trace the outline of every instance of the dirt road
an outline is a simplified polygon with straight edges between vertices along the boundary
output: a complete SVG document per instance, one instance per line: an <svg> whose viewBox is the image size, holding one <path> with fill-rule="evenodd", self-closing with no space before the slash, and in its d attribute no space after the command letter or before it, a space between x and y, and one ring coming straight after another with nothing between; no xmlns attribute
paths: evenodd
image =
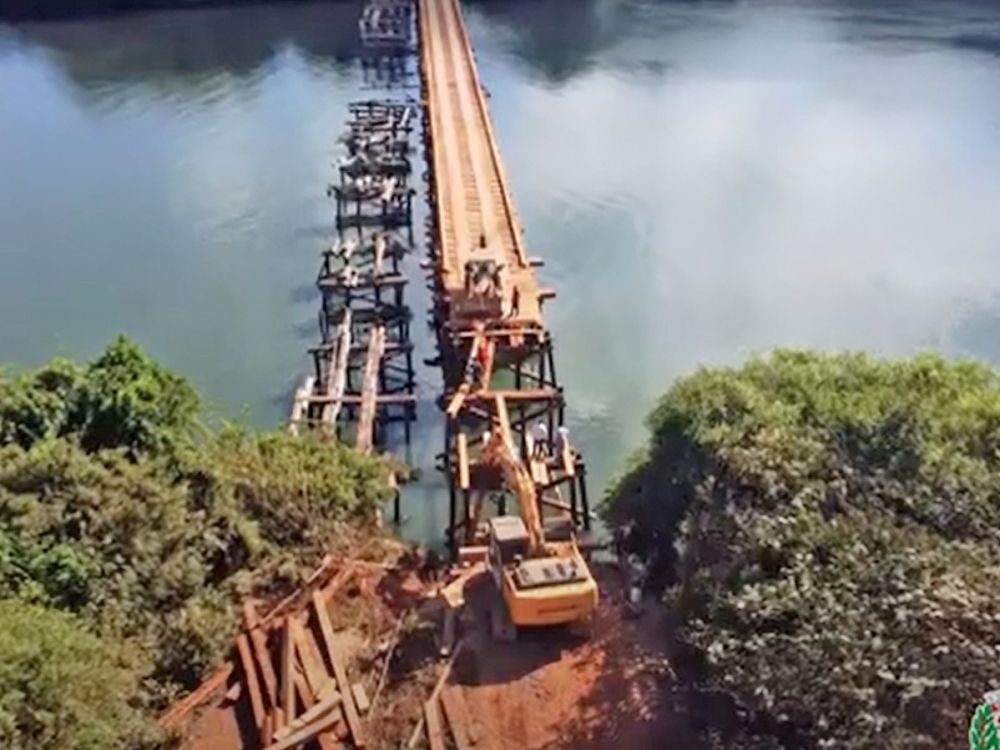
<svg viewBox="0 0 1000 750"><path fill-rule="evenodd" d="M487 627L479 625L470 636L472 651L456 671L456 681L464 695L476 750L599 750L615 748L682 748L686 745L671 722L665 693L672 675L663 648L662 620L659 607L653 606L639 619L624 619L620 588L612 571L601 570L602 601L589 638L567 632L522 633L515 644L500 644L490 641ZM471 599L471 615L484 623L485 592Z"/></svg>

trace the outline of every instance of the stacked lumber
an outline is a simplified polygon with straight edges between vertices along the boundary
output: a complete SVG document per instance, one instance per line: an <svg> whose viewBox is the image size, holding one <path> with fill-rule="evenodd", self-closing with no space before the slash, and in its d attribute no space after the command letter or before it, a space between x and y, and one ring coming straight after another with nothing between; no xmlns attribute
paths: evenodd
<svg viewBox="0 0 1000 750"><path fill-rule="evenodd" d="M161 717L160 726L169 729L178 726L184 717L235 678L226 695L228 699L245 701L252 722L254 738L246 738L248 750L288 750L305 747L333 750L346 747L365 748L366 739L361 717L369 709L369 701L361 684L351 683L329 614L328 606L338 590L345 586L358 566L350 561L336 568L328 557L299 590L262 616L252 600L243 603L243 629L235 639L234 658L190 696Z"/></svg>
<svg viewBox="0 0 1000 750"><path fill-rule="evenodd" d="M459 750L473 750L477 747L492 750L473 718L466 702L464 689L461 685L449 684L454 665L465 644L461 640L444 667L429 697L424 703L423 712L406 747L411 749L416 747L421 737L426 734L427 744L430 750L446 750L448 743L446 738L450 735L453 746Z"/></svg>

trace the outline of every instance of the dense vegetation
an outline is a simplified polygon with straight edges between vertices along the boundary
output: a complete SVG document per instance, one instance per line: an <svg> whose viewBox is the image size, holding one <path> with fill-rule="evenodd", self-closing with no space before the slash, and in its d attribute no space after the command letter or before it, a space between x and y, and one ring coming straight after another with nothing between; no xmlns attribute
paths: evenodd
<svg viewBox="0 0 1000 750"><path fill-rule="evenodd" d="M662 589L675 626L680 705L691 712L707 747L755 750L784 748L909 750L963 746L971 712L983 692L997 685L1000 650L1000 376L975 363L949 363L931 355L891 363L862 356L778 352L737 369L703 370L675 384L649 416L651 443L613 490L606 510L611 521L628 529L627 542L650 563L651 581Z"/></svg>
<svg viewBox="0 0 1000 750"><path fill-rule="evenodd" d="M155 745L148 717L179 691L191 687L223 655L235 627L234 603L243 593L278 594L329 549L348 542L387 494L386 466L336 444L282 433L253 434L230 426L214 434L199 425L199 399L185 380L163 369L122 338L86 369L60 360L31 373L0 378L0 746L14 750L97 750Z"/></svg>

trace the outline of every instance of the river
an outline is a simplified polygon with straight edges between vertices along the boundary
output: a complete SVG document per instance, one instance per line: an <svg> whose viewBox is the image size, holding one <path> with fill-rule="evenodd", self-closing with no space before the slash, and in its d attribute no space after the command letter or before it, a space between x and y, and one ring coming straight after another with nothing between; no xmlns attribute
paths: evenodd
<svg viewBox="0 0 1000 750"><path fill-rule="evenodd" d="M774 346L863 349L888 356L928 349L1000 362L1000 8L991 2L818 1L482 0L466 5L469 27L530 252L546 260L541 275L560 295L547 308L573 436L589 460L592 498L644 437L642 418L673 379L701 365L732 364ZM312 288L324 239L332 235L332 206L324 195L347 102L366 93L356 56L357 4L341 2L150 13L0 28L0 361L27 368L57 355L89 359L117 333L127 333L163 363L188 375L218 415L269 428L286 417L291 392L309 366L304 349L316 339L317 298ZM423 482L407 494L408 535L429 540L444 526L441 484L430 467L441 440L435 407L439 379L433 369L420 371L421 425L411 459L425 470ZM420 320L427 295L411 283L410 298ZM434 353L429 333L419 329L421 357Z"/></svg>

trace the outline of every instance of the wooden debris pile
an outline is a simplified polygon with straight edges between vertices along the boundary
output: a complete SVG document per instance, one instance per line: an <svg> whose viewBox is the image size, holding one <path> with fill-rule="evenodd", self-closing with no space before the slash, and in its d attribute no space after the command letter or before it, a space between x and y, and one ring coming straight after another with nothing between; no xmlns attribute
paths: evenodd
<svg viewBox="0 0 1000 750"><path fill-rule="evenodd" d="M236 637L234 658L187 698L160 719L160 725L167 729L178 727L187 715L214 695L235 677L225 697L230 701L245 701L252 724L253 738L244 738L244 747L262 750L289 750L302 747L317 747L323 750L366 746L366 734L362 719L371 706L361 682L352 681L346 669L347 657L342 651L330 620L329 603L340 589L346 585L357 570L357 565L349 561L335 571L332 559L328 557L301 589L261 617L252 601L243 602L243 631Z"/></svg>
<svg viewBox="0 0 1000 750"><path fill-rule="evenodd" d="M426 736L427 746L432 750L445 750L449 746L448 737L452 738L450 744L459 750L491 750L491 744L488 737L482 736L479 725L474 719L466 702L464 688L460 685L448 685L456 659L463 650L464 642L460 642L446 664L430 696L423 706L423 714L407 745L408 749L416 747L422 737Z"/></svg>

